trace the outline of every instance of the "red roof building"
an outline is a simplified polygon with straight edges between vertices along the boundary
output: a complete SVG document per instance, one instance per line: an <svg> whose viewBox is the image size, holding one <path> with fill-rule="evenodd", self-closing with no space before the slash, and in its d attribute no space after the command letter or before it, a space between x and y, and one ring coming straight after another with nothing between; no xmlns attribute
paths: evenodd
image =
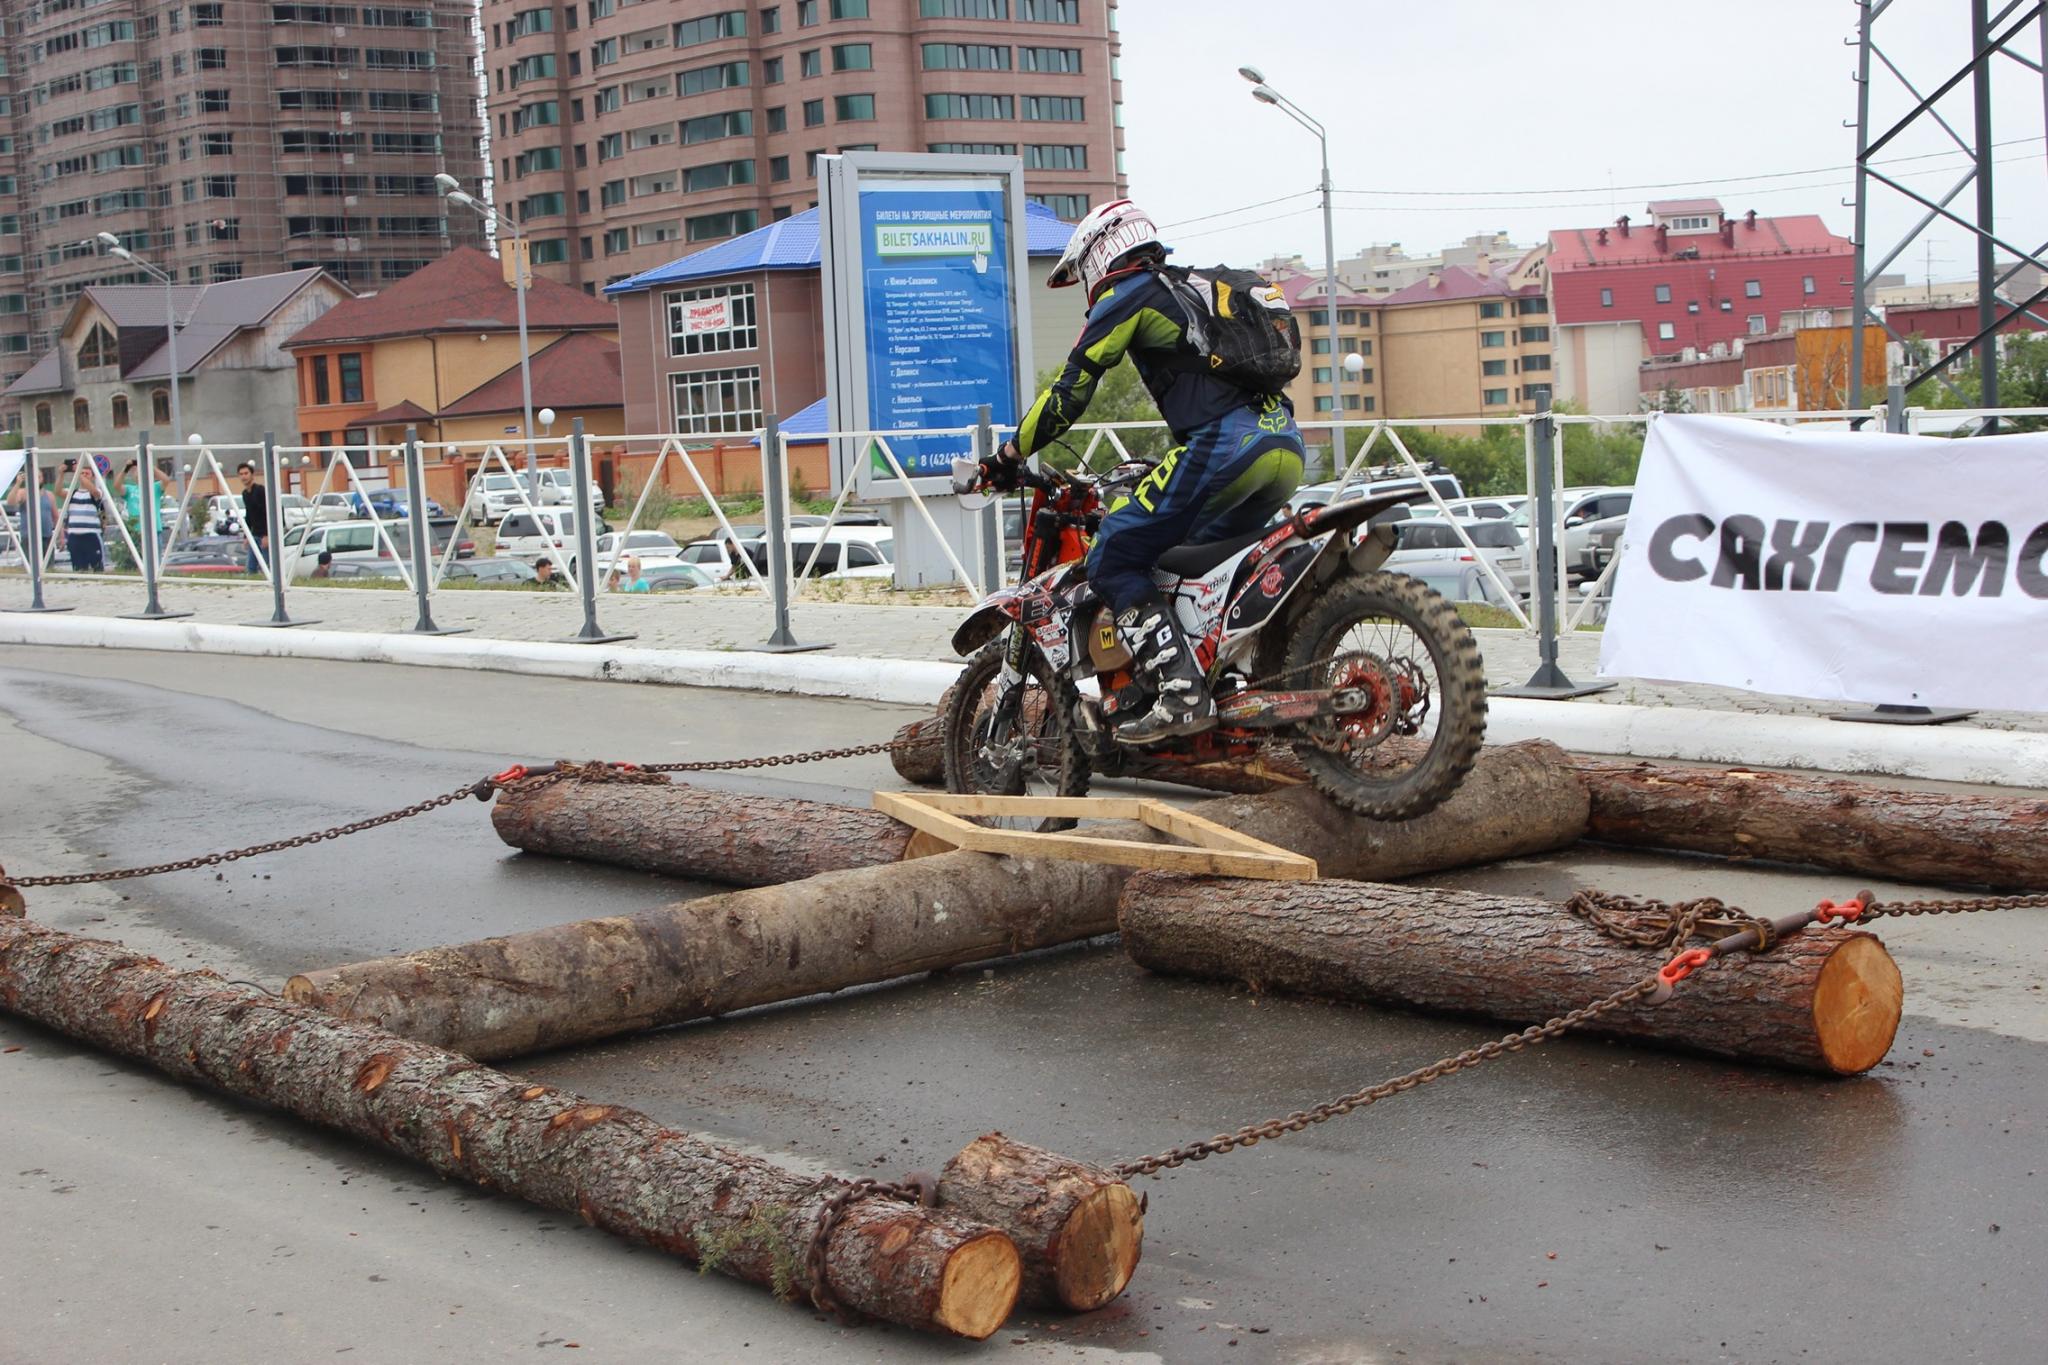
<svg viewBox="0 0 2048 1365"><path fill-rule="evenodd" d="M1854 249L1849 239L1833 234L1816 214L1766 218L1751 212L1731 219L1715 199L1652 202L1644 223L1625 215L1609 226L1551 232L1548 259L1550 297L1558 333L1559 396L1576 399L1595 412L1633 410L1638 392L1637 368L1648 357L1710 352L1716 344L1775 333L1822 310L1849 309L1853 303Z"/></svg>

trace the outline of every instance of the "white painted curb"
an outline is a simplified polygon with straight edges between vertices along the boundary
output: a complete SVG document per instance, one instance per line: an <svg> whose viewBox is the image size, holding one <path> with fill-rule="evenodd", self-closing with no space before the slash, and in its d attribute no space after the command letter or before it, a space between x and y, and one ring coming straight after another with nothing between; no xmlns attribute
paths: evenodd
<svg viewBox="0 0 2048 1365"><path fill-rule="evenodd" d="M726 688L928 706L958 677L958 664L845 656L632 648L463 637L435 637L72 616L0 615L0 643L121 648L477 669L596 680ZM1598 703L1565 703L1495 697L1489 701L1488 739L1500 743L1542 737L1577 752L1880 775L2048 789L2048 733L1845 724L1812 717Z"/></svg>

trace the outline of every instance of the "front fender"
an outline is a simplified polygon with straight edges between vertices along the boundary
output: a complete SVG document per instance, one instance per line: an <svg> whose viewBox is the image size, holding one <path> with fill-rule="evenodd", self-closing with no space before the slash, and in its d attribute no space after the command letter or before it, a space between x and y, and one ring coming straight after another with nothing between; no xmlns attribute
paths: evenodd
<svg viewBox="0 0 2048 1365"><path fill-rule="evenodd" d="M1017 589L1007 588L992 594L982 602L956 630L951 643L957 655L966 658L1021 617L1021 598Z"/></svg>

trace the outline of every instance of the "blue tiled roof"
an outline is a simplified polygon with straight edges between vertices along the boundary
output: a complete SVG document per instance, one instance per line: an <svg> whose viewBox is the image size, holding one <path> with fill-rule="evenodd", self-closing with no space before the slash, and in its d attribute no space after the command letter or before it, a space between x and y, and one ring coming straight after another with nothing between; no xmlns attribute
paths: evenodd
<svg viewBox="0 0 2048 1365"><path fill-rule="evenodd" d="M829 430L826 398L821 397L804 408L782 420L780 430L791 443L815 444L822 441ZM756 437L750 443L759 446L760 438Z"/></svg>
<svg viewBox="0 0 2048 1365"><path fill-rule="evenodd" d="M817 210L813 208L623 280L604 289L607 297L643 291L675 283L752 271L817 269L821 263ZM1032 256L1058 256L1064 249L1072 233L1072 225L1062 221L1049 209L1036 203L1026 203L1027 253Z"/></svg>

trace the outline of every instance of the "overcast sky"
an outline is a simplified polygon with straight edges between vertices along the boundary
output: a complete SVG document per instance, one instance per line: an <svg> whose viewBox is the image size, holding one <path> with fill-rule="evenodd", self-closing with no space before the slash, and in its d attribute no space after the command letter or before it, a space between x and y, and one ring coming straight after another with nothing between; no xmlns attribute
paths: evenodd
<svg viewBox="0 0 2048 1365"><path fill-rule="evenodd" d="M1550 229L1603 224L1656 198L1716 196L1730 213L1818 213L1838 234L1850 235L1855 99L1854 5L1847 0L1721 0L1706 6L1623 0L1121 0L1120 19L1130 193L1164 227L1182 262L1251 264L1277 253L1322 260L1316 139L1279 110L1255 102L1235 67L1247 63L1329 129L1339 257L1377 240L1422 256L1475 232L1506 229L1518 243L1538 243ZM2039 76L2006 59L1996 75L1996 141L1999 225L2014 239L2048 230L2048 156ZM1924 91L1942 81L1968 54L1968 0L1907 0L1878 20L1879 42ZM1881 156L1922 158L1892 166L1913 188L1938 199L1968 163L1933 126L1900 137ZM1886 251L1920 212L1895 192L1873 188L1871 246ZM1943 280L1973 273L1974 249L1959 228L1936 224L1933 275ZM1876 113L1902 114L1913 102L1880 71L1872 86ZM1940 106L1966 138L1972 135L1968 81ZM1916 246L1896 268L1923 279L1926 251ZM2020 46L2038 60L2038 28ZM1285 202L1209 217L1292 194Z"/></svg>

